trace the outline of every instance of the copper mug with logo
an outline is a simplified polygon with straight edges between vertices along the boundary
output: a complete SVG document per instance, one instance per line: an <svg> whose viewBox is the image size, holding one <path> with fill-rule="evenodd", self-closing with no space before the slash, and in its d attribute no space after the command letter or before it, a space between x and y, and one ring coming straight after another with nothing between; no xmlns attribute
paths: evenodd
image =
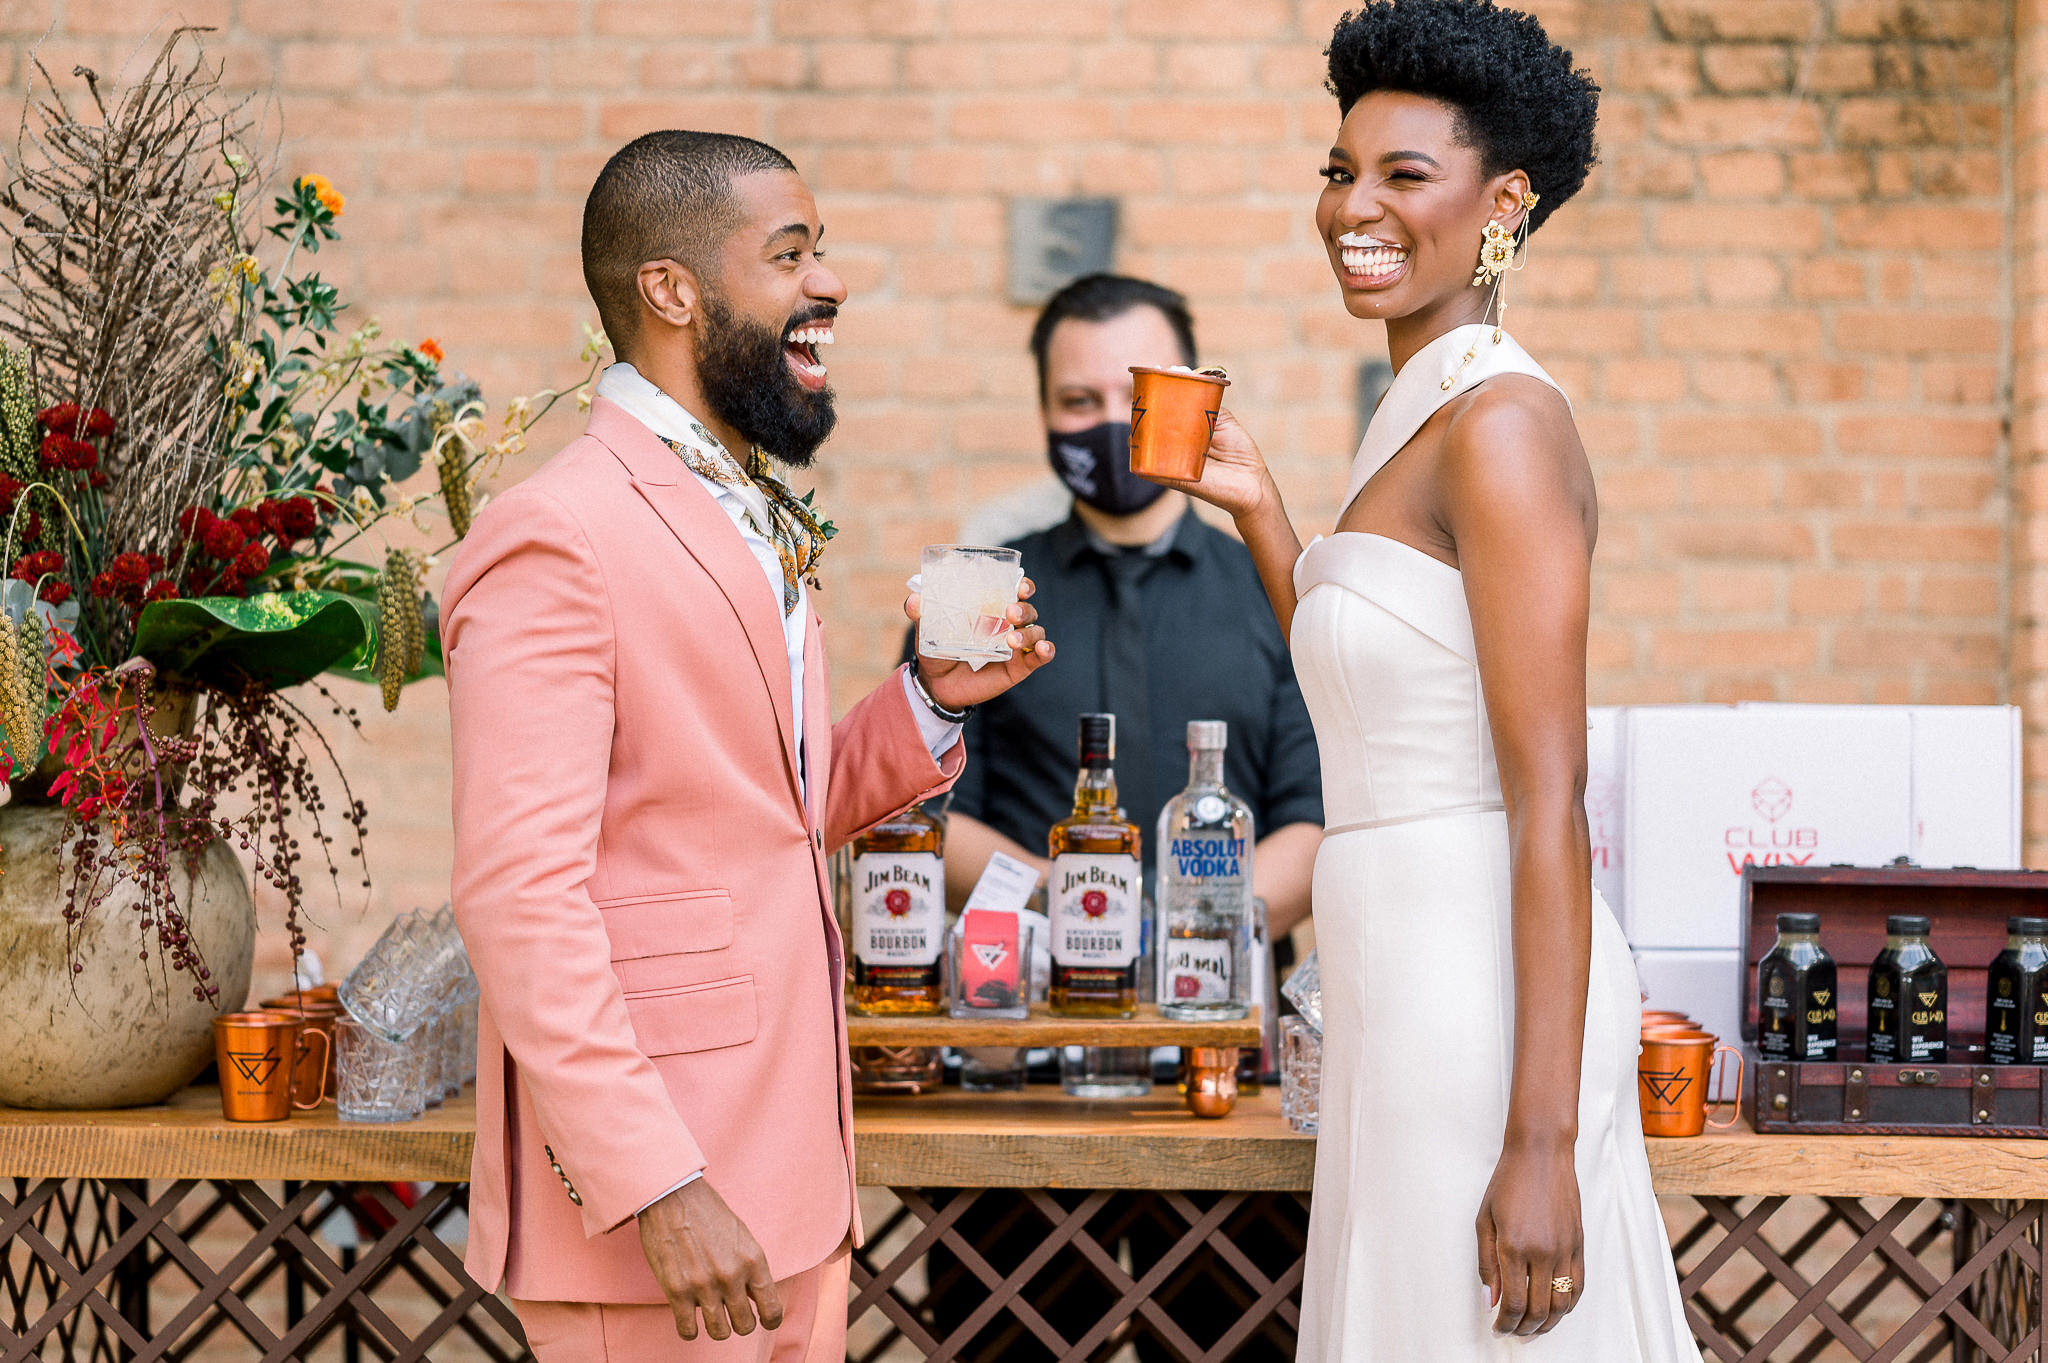
<svg viewBox="0 0 2048 1363"><path fill-rule="evenodd" d="M1190 371L1133 365L1133 406L1129 448L1131 469L1140 475L1186 480L1200 479L1228 380L1220 371Z"/></svg>
<svg viewBox="0 0 2048 1363"><path fill-rule="evenodd" d="M1715 1057L1723 1053L1734 1057L1736 1065L1735 1092L1740 1093L1744 1059L1737 1049L1719 1044L1717 1036L1694 1027L1662 1026L1646 1028L1640 1045L1638 1096L1645 1136L1694 1137L1710 1126L1717 1130L1730 1128L1740 1119L1739 1100L1726 1121L1709 1122L1706 1113Z"/></svg>
<svg viewBox="0 0 2048 1363"><path fill-rule="evenodd" d="M219 1086L224 1119L239 1122L272 1122L287 1119L293 1110L316 1108L326 1095L326 1049L331 1049L331 1038L326 1033L307 1030L302 1016L278 1011L249 1011L222 1015L213 1020ZM316 1043L323 1049L317 1064L318 1081L311 1101L294 1101L293 1078L303 1059Z"/></svg>
<svg viewBox="0 0 2048 1363"><path fill-rule="evenodd" d="M309 991L297 992L259 1001L257 1009L301 1017L307 1039L318 1033L327 1042L324 1051L316 1050L309 1040L300 1047L291 1077L291 1092L295 1105L316 1106L337 1088L336 1052L333 1044L336 1021L344 1011L338 1001L325 1000Z"/></svg>

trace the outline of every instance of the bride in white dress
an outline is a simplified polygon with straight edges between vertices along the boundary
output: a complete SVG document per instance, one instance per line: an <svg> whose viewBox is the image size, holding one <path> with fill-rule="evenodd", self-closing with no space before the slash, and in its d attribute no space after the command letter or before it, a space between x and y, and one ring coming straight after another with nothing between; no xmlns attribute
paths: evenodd
<svg viewBox="0 0 2048 1363"><path fill-rule="evenodd" d="M1330 49L1331 84L1343 114L1315 219L1350 314L1383 323L1396 376L1358 453L1337 532L1302 549L1254 441L1227 413L1219 420L1203 480L1179 485L1234 514L1290 641L1322 754L1328 829L1314 874L1314 920L1322 967L1325 1027L1321 1122L1298 1358L1308 1363L1540 1360L1558 1363L1697 1363L1645 1157L1635 1092L1639 994L1627 943L1591 883L1584 805L1586 640L1596 509L1591 472L1562 390L1498 324L1505 267L1536 223L1580 186L1590 164L1596 89L1529 17L1482 0L1376 0L1339 24Z"/></svg>

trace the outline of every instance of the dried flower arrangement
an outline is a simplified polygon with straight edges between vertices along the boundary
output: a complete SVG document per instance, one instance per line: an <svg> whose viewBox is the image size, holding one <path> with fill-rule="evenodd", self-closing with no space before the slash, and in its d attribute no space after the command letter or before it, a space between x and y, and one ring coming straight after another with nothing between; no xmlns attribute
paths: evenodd
<svg viewBox="0 0 2048 1363"><path fill-rule="evenodd" d="M72 940L119 883L136 884L146 936L205 999L217 994L181 914L177 884L212 839L232 838L285 900L293 953L304 947L301 823L309 827L338 896L337 835L359 859L366 813L294 689L306 685L353 727L357 716L318 680L327 674L378 684L390 710L407 682L441 669L433 603L420 584L432 555L378 544L396 521L435 542L428 515L446 520L445 549L466 532L483 482L566 390L586 400L603 341L590 334L578 384L509 402L494 434L479 386L449 371L439 343L386 344L375 321L342 331L343 302L310 262L337 235L345 199L323 175L302 175L277 197L256 233L269 156L258 153L251 102L227 96L193 29L174 32L140 79L109 89L87 69L76 110L40 63L0 199L15 286L0 301L0 764L16 800L58 801L65 809L65 914ZM329 771L344 795L336 812L315 776Z"/></svg>

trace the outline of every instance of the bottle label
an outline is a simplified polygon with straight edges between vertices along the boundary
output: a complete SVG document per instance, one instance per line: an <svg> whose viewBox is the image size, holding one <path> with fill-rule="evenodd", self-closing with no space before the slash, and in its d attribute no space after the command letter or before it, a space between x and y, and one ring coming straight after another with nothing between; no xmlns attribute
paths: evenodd
<svg viewBox="0 0 2048 1363"><path fill-rule="evenodd" d="M1169 838L1167 878L1178 881L1196 880L1234 882L1242 880L1246 839L1217 834L1182 833Z"/></svg>
<svg viewBox="0 0 2048 1363"><path fill-rule="evenodd" d="M1168 937L1163 941L1166 954L1166 988L1159 1002L1177 1004L1226 1004L1232 1001L1232 943L1226 939L1199 937Z"/></svg>
<svg viewBox="0 0 2048 1363"><path fill-rule="evenodd" d="M944 943L945 915L941 856L933 853L868 853L853 858L852 952L863 964L928 967L937 963Z"/></svg>
<svg viewBox="0 0 2048 1363"><path fill-rule="evenodd" d="M1784 975L1772 971L1767 966L1763 974L1765 985L1759 1001L1759 1053L1767 1059L1792 1059L1793 1033L1791 1022L1792 1001L1787 995Z"/></svg>
<svg viewBox="0 0 2048 1363"><path fill-rule="evenodd" d="M1048 896L1052 935L1051 952L1055 963L1064 966L1127 968L1140 955L1142 925L1140 865L1136 857L1118 854L1064 853L1053 860Z"/></svg>

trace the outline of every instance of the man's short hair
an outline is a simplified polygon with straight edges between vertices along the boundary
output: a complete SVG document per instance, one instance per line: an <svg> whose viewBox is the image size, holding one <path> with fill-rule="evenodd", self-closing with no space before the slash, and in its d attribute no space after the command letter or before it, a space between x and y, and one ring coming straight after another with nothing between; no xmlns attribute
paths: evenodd
<svg viewBox="0 0 2048 1363"><path fill-rule="evenodd" d="M666 130L643 134L617 151L601 170L586 200L581 228L581 256L585 283L613 345L630 338L637 316L637 271L648 261L672 258L704 279L715 278L719 250L741 219L732 183L737 176L796 168L781 151L748 137L714 132Z"/></svg>
<svg viewBox="0 0 2048 1363"><path fill-rule="evenodd" d="M1041 400L1046 397L1046 363L1050 339L1056 326L1065 320L1106 321L1139 307L1152 307L1162 314L1175 336L1186 365L1196 364L1197 351L1192 318L1184 295L1159 284L1127 276L1098 273L1081 276L1062 288L1047 301L1033 327L1028 345L1036 363Z"/></svg>

